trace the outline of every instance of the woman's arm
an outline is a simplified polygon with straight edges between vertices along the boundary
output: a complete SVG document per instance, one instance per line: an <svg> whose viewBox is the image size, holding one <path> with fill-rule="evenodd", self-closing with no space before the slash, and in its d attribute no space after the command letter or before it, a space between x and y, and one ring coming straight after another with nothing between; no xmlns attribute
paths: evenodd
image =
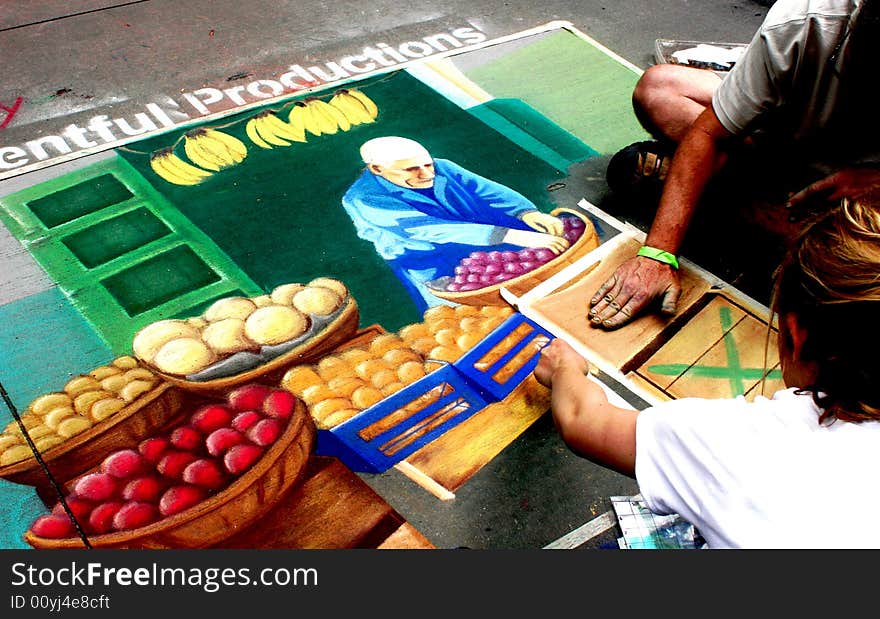
<svg viewBox="0 0 880 619"><path fill-rule="evenodd" d="M534 372L536 379L551 390L551 408L555 425L567 446L575 453L591 461L631 477L635 476L636 421L639 411L617 407L611 404L602 388L588 376L589 364L567 343L557 338L544 349Z"/></svg>

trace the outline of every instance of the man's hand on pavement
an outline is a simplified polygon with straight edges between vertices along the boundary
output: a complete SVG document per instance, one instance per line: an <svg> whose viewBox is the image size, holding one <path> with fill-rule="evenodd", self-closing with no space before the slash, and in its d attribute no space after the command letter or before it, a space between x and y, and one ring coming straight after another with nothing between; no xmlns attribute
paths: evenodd
<svg viewBox="0 0 880 619"><path fill-rule="evenodd" d="M545 247L557 254L562 252L569 247L569 242L563 237L550 234L514 229L510 229L503 238L503 242L524 247L536 248Z"/></svg>
<svg viewBox="0 0 880 619"><path fill-rule="evenodd" d="M562 220L552 215L546 214L539 211L529 211L522 215L522 221L535 230L557 236L562 236L564 232L564 228Z"/></svg>
<svg viewBox="0 0 880 619"><path fill-rule="evenodd" d="M669 314L675 313L681 288L677 271L670 266L648 258L635 256L620 265L613 274L597 291L590 301L589 319L591 326L615 329L627 323L648 307L651 302L657 299L661 300L661 312Z"/></svg>

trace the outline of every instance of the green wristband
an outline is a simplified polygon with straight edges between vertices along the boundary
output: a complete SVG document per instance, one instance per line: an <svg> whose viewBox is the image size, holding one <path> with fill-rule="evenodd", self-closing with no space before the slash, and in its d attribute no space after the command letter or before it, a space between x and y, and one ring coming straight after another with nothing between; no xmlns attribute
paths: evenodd
<svg viewBox="0 0 880 619"><path fill-rule="evenodd" d="M638 250L637 255L649 258L668 265L675 269L679 269L679 264L676 256L666 251L645 245Z"/></svg>

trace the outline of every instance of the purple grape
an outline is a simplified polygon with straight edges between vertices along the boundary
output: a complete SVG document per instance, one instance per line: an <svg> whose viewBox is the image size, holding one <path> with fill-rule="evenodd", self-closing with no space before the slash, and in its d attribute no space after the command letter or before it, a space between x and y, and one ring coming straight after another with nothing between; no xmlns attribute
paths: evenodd
<svg viewBox="0 0 880 619"><path fill-rule="evenodd" d="M476 251L469 254L469 258L475 263L480 264L484 264L488 262L488 257L486 252L480 251Z"/></svg>
<svg viewBox="0 0 880 619"><path fill-rule="evenodd" d="M519 263L524 273L532 270L539 266L540 266L538 262L534 261L523 261Z"/></svg>
<svg viewBox="0 0 880 619"><path fill-rule="evenodd" d="M503 262L503 257L502 252L498 251L492 251L487 254L487 258L490 263L498 263Z"/></svg>
<svg viewBox="0 0 880 619"><path fill-rule="evenodd" d="M480 281L480 275L476 273L471 273L466 276L466 283L476 283Z"/></svg>
<svg viewBox="0 0 880 619"><path fill-rule="evenodd" d="M459 291L469 291L478 289L484 286L479 283L467 283L460 286Z"/></svg>
<svg viewBox="0 0 880 619"><path fill-rule="evenodd" d="M452 292L456 292L460 290L462 284L451 282L446 286L446 290Z"/></svg>
<svg viewBox="0 0 880 619"><path fill-rule="evenodd" d="M518 252L519 258L522 261L535 261L535 254L533 249L529 248L524 248Z"/></svg>
<svg viewBox="0 0 880 619"><path fill-rule="evenodd" d="M557 256L550 250L546 248L536 248L535 251L535 260L541 263L545 263L551 260Z"/></svg>
<svg viewBox="0 0 880 619"><path fill-rule="evenodd" d="M518 262L509 262L504 265L504 271L515 276L522 274L524 271L521 266Z"/></svg>
<svg viewBox="0 0 880 619"><path fill-rule="evenodd" d="M518 261L519 257L517 253L512 251L506 251L501 253L502 261L507 262L513 262Z"/></svg>
<svg viewBox="0 0 880 619"><path fill-rule="evenodd" d="M491 263L485 266L485 274L490 275L494 275L502 272L503 268L501 265L495 263Z"/></svg>
<svg viewBox="0 0 880 619"><path fill-rule="evenodd" d="M457 275L453 277L453 282L457 284L461 284L466 283L466 275Z"/></svg>

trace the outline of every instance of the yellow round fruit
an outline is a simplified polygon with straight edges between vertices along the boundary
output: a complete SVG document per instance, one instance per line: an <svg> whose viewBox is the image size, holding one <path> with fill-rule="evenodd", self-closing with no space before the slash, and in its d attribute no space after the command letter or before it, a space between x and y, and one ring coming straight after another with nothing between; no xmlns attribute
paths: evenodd
<svg viewBox="0 0 880 619"><path fill-rule="evenodd" d="M47 413L44 418L45 425L54 430L56 430L60 422L69 417L76 415L76 413L71 406L61 406Z"/></svg>
<svg viewBox="0 0 880 619"><path fill-rule="evenodd" d="M119 397L111 397L109 398L104 398L93 403L89 412L89 417L95 421L101 421L120 411L126 405L126 401Z"/></svg>
<svg viewBox="0 0 880 619"><path fill-rule="evenodd" d="M103 379L100 383L100 387L105 390L111 392L118 392L130 382L127 380L124 373L109 376Z"/></svg>
<svg viewBox="0 0 880 619"><path fill-rule="evenodd" d="M343 375L334 378L327 382L327 387L338 397L343 397L350 398L355 390L366 385L366 382L356 376L349 376Z"/></svg>
<svg viewBox="0 0 880 619"><path fill-rule="evenodd" d="M480 333L471 332L467 332L461 334L456 340L456 347L463 351L469 351L479 344L483 340L484 335Z"/></svg>
<svg viewBox="0 0 880 619"><path fill-rule="evenodd" d="M120 368L113 365L108 366L100 366L92 370L89 374L91 376L97 380L100 381L109 376L123 373L124 370Z"/></svg>
<svg viewBox="0 0 880 619"><path fill-rule="evenodd" d="M29 445L23 444L13 445L0 452L0 466L5 466L33 457L33 453Z"/></svg>
<svg viewBox="0 0 880 619"><path fill-rule="evenodd" d="M225 319L230 318L246 319L257 307L252 300L244 297L227 297L215 301L203 314L204 319L210 322L214 322Z"/></svg>
<svg viewBox="0 0 880 619"><path fill-rule="evenodd" d="M343 408L328 414L316 422L317 427L324 429L330 429L346 421L347 421L361 412L361 410L356 408Z"/></svg>
<svg viewBox="0 0 880 619"><path fill-rule="evenodd" d="M137 359L131 356L127 355L122 356L118 357L112 361L112 365L119 368L123 370L127 370L132 369L137 367L138 365Z"/></svg>
<svg viewBox="0 0 880 619"><path fill-rule="evenodd" d="M85 391L96 390L101 388L100 384L95 378L90 375L86 375L84 376L78 376L73 378L66 383L64 390L67 394L74 398Z"/></svg>
<svg viewBox="0 0 880 619"><path fill-rule="evenodd" d="M86 430L92 426L91 420L86 417L76 416L64 420L60 423L57 429L57 434L64 438L69 438Z"/></svg>
<svg viewBox="0 0 880 619"><path fill-rule="evenodd" d="M170 319L157 321L146 326L135 334L132 346L135 356L149 362L153 362L158 351L168 342L175 339L186 338L199 339L199 331L182 320Z"/></svg>
<svg viewBox="0 0 880 619"><path fill-rule="evenodd" d="M387 351L381 358L388 363L390 367L397 367L409 361L422 361L422 357L414 350L407 348L400 348Z"/></svg>
<svg viewBox="0 0 880 619"><path fill-rule="evenodd" d="M318 286L313 287L309 286L298 292L292 297L291 302L294 307L305 314L320 315L327 315L338 309L342 302L341 297L331 289Z"/></svg>
<svg viewBox="0 0 880 619"><path fill-rule="evenodd" d="M354 370L349 362L335 355L330 355L321 359L316 366L317 372L325 382L341 376L353 376Z"/></svg>
<svg viewBox="0 0 880 619"><path fill-rule="evenodd" d="M209 347L200 338L190 337L182 337L173 339L167 342L157 351L153 360L154 365L161 371L169 374L180 375L187 375L200 371L215 361L216 357Z"/></svg>
<svg viewBox="0 0 880 619"><path fill-rule="evenodd" d="M370 352L376 356L381 357L390 350L400 348L408 348L407 343L398 335L394 333L384 333L377 336L370 342L369 347Z"/></svg>
<svg viewBox="0 0 880 619"><path fill-rule="evenodd" d="M405 383L399 382L392 382L382 387L381 391L385 396L389 396L406 387Z"/></svg>
<svg viewBox="0 0 880 619"><path fill-rule="evenodd" d="M370 386L364 386L357 389L352 393L351 402L355 407L362 409L368 408L379 402L384 398L384 394L377 388Z"/></svg>
<svg viewBox="0 0 880 619"><path fill-rule="evenodd" d="M319 286L327 288L334 291L343 300L348 294L348 290L344 283L337 279L326 277L318 277L309 282L307 285L311 287L314 286Z"/></svg>
<svg viewBox="0 0 880 619"><path fill-rule="evenodd" d="M154 383L153 381L135 380L125 385L118 393L119 397L123 399L125 402L130 403L142 395L152 390Z"/></svg>
<svg viewBox="0 0 880 619"><path fill-rule="evenodd" d="M258 309L260 307L265 307L274 303L270 295L266 294L253 297L251 299Z"/></svg>
<svg viewBox="0 0 880 619"><path fill-rule="evenodd" d="M204 317L198 316L200 317L192 317L185 319L185 322L192 327L200 331L210 323Z"/></svg>
<svg viewBox="0 0 880 619"><path fill-rule="evenodd" d="M58 392L43 394L32 401L29 408L35 414L41 416L60 406L70 406L73 400L69 394Z"/></svg>
<svg viewBox="0 0 880 619"><path fill-rule="evenodd" d="M423 363L420 361L411 360L404 363L397 368L397 373L400 383L409 384L423 378L426 374Z"/></svg>
<svg viewBox="0 0 880 619"><path fill-rule="evenodd" d="M282 343L298 337L307 331L310 325L309 318L295 308L277 305L273 305L257 309L245 320L244 335L256 343L262 345L273 345Z"/></svg>
<svg viewBox="0 0 880 619"><path fill-rule="evenodd" d="M394 382L400 382L396 371L392 369L383 369L371 375L370 381L373 386L378 389L382 389L387 385Z"/></svg>
<svg viewBox="0 0 880 619"><path fill-rule="evenodd" d="M244 334L245 321L239 318L226 318L209 324L202 332L202 338L205 343L218 354L224 355L255 348L255 344Z"/></svg>
<svg viewBox="0 0 880 619"><path fill-rule="evenodd" d="M463 354L457 349L442 346L438 346L432 349L431 349L427 356L428 358L447 362L451 363L455 361Z"/></svg>
<svg viewBox="0 0 880 619"><path fill-rule="evenodd" d="M325 384L321 383L306 388L303 392L301 398L307 405L314 405L322 401L337 398L337 394Z"/></svg>
<svg viewBox="0 0 880 619"><path fill-rule="evenodd" d="M402 327L398 332L399 336L406 342L411 342L430 335L430 331L425 323L415 323Z"/></svg>
<svg viewBox="0 0 880 619"><path fill-rule="evenodd" d="M330 398L318 402L309 406L310 413L317 419L325 419L331 414L338 411L353 408L351 401L346 398Z"/></svg>
<svg viewBox="0 0 880 619"><path fill-rule="evenodd" d="M434 334L434 338L437 342L440 345L452 348L458 347L456 342L459 334L458 328L445 328L439 330Z"/></svg>
<svg viewBox="0 0 880 619"><path fill-rule="evenodd" d="M291 392L296 396L301 398L305 389L314 385L320 384L324 381L313 368L307 365L295 366L286 371L280 383L283 388Z"/></svg>
<svg viewBox="0 0 880 619"><path fill-rule="evenodd" d="M151 371L146 368L141 367L137 367L125 371L123 375L126 381L129 382L136 380L157 381L157 377Z"/></svg>
<svg viewBox="0 0 880 619"><path fill-rule="evenodd" d="M54 434L42 437L39 439L34 441L34 444L37 450L42 453L64 442L64 437Z"/></svg>
<svg viewBox="0 0 880 619"><path fill-rule="evenodd" d="M81 394L74 399L73 406L78 415L88 415L90 409L93 403L105 397L112 397L113 393L102 389L95 391L89 391Z"/></svg>
<svg viewBox="0 0 880 619"><path fill-rule="evenodd" d="M271 300L274 304L290 306L294 295L307 287L301 283L289 283L276 286L269 296Z"/></svg>
<svg viewBox="0 0 880 619"><path fill-rule="evenodd" d="M455 311L454 307L447 305L439 305L428 308L423 314L423 322L430 324L431 323L446 318L455 318Z"/></svg>
<svg viewBox="0 0 880 619"><path fill-rule="evenodd" d="M380 358L378 359L368 359L357 364L354 369L357 376L363 380L370 381L372 376L376 373L380 371L389 369L388 364Z"/></svg>

